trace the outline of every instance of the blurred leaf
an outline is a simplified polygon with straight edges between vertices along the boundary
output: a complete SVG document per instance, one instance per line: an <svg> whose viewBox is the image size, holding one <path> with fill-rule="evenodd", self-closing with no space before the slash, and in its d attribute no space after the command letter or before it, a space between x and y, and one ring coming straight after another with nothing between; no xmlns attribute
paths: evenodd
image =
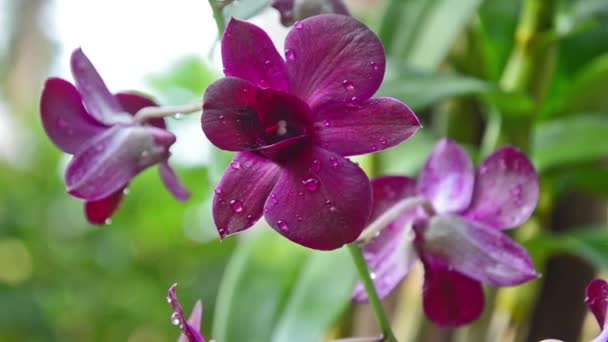
<svg viewBox="0 0 608 342"><path fill-rule="evenodd" d="M585 259L596 267L603 269L608 269L608 227L604 226L595 226L591 227L581 227L566 233L554 234L542 234L524 243L525 247L529 250L532 255L539 256L541 255L545 257L567 253L579 256Z"/></svg>
<svg viewBox="0 0 608 342"><path fill-rule="evenodd" d="M394 175L396 174L412 176L416 175L422 167L438 139L425 130L419 130L415 135L406 142L395 147L378 154L378 169L379 175Z"/></svg>
<svg viewBox="0 0 608 342"><path fill-rule="evenodd" d="M585 114L577 116L556 119L543 123L536 127L533 139L532 156L535 165L540 172L548 169L566 164L579 163L595 160L608 156L608 115L594 115Z"/></svg>
<svg viewBox="0 0 608 342"><path fill-rule="evenodd" d="M476 12L483 0L462 0L458 1L448 0L393 0L387 10L384 25L381 29L381 36L387 45L388 52L395 56L405 57L406 63L415 67L428 70L433 70L442 62L457 37Z"/></svg>
<svg viewBox="0 0 608 342"><path fill-rule="evenodd" d="M590 165L592 166L574 167L570 167L559 170L557 174L553 175L553 180L556 185L558 194L565 193L573 190L578 191L584 191L588 193L595 194L608 198L608 170L602 168L598 165Z"/></svg>
<svg viewBox="0 0 608 342"><path fill-rule="evenodd" d="M216 340L226 342L255 341L320 341L326 331L349 302L356 275L345 251L327 252L313 251L299 246L272 232L264 232L248 239L243 239L228 266L218 297L213 335Z"/></svg>
<svg viewBox="0 0 608 342"><path fill-rule="evenodd" d="M223 8L223 12L224 18L228 21L232 17L244 20L252 17L259 13L267 7L268 7L271 1L269 0L236 0L238 1L233 1L228 5Z"/></svg>
<svg viewBox="0 0 608 342"><path fill-rule="evenodd" d="M608 112L608 96L606 96L608 89L608 53L594 59L582 68L577 74L571 86L564 90L561 108L558 110L560 114L564 114L576 112Z"/></svg>
<svg viewBox="0 0 608 342"><path fill-rule="evenodd" d="M210 67L197 57L186 57L178 61L167 70L159 73L148 76L147 81L154 90L157 96L161 98L169 104L181 104L195 100L201 100L204 92L211 83L219 77Z"/></svg>

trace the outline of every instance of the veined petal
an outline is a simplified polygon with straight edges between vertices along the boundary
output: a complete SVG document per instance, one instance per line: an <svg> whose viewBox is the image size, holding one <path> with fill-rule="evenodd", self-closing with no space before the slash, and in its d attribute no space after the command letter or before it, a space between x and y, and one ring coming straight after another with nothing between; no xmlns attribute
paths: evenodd
<svg viewBox="0 0 608 342"><path fill-rule="evenodd" d="M264 211L267 222L277 231L292 241L307 247L320 250L332 250L354 241L360 234L368 220L372 207L372 192L370 183L364 172L354 163L338 155L311 145L309 149L303 151L294 159L283 165L283 171L277 183L266 202Z"/></svg>
<svg viewBox="0 0 608 342"><path fill-rule="evenodd" d="M304 20L289 32L285 42L285 50L289 80L290 92L307 102L315 113L324 106L339 103L360 103L370 98L378 89L383 79L385 68L385 55L383 47L377 36L362 23L351 17L332 14L326 14L312 17Z"/></svg>
<svg viewBox="0 0 608 342"><path fill-rule="evenodd" d="M538 277L531 259L526 250L501 232L481 223L467 220L459 216L449 215L439 215L432 218L427 226L422 229L422 249L429 260L444 263L454 269L482 283L497 286L515 286L534 279Z"/></svg>
<svg viewBox="0 0 608 342"><path fill-rule="evenodd" d="M269 36L260 28L250 23L232 18L228 24L222 40L222 57L225 75L230 76L237 77L248 81L260 88L270 88L286 92L288 91L287 71L285 62L275 47Z"/></svg>
<svg viewBox="0 0 608 342"><path fill-rule="evenodd" d="M356 155L380 151L398 145L413 135L421 126L417 117L406 105L396 99L388 98L377 98L368 100L359 104L340 104L329 107L324 107L321 111L316 113L313 125L315 131L314 138L317 144L325 149L332 151L344 156Z"/></svg>
<svg viewBox="0 0 608 342"><path fill-rule="evenodd" d="M175 136L167 131L148 126L128 126L116 125L93 139L75 154L66 171L66 177L67 191L74 196L90 201L94 201L106 197L124 187L134 177L143 170L168 158L169 154L168 148L175 142Z"/></svg>
<svg viewBox="0 0 608 342"><path fill-rule="evenodd" d="M205 342L204 338L200 332L200 328L203 310L201 300L197 301L188 320L186 320L183 310L176 293L176 283L169 288L167 299L172 308L173 312L171 319L172 324L179 326L182 332L177 342Z"/></svg>
<svg viewBox="0 0 608 342"><path fill-rule="evenodd" d="M203 112L201 118L203 131L209 140L218 148L230 151L240 151L253 149L261 145L260 138L263 134L263 128L255 110L260 89L248 82L237 78L228 77L219 80L208 87L204 96Z"/></svg>
<svg viewBox="0 0 608 342"><path fill-rule="evenodd" d="M423 194L432 202L433 206L438 213L448 213L459 212L466 209L470 205L474 187L474 169L472 161L465 150L453 141L446 139L442 139L435 147L431 155L427 161L421 173L419 187L421 193Z"/></svg>
<svg viewBox="0 0 608 342"><path fill-rule="evenodd" d="M185 201L190 198L191 194L183 185L177 176L175 172L168 162L169 161L162 161L159 166L159 172L162 180L165 186L169 191L177 200L181 201Z"/></svg>
<svg viewBox="0 0 608 342"><path fill-rule="evenodd" d="M110 92L104 82L91 62L79 47L72 53L71 60L71 70L76 82L76 86L89 113L99 121L107 125L119 123L130 123L132 119L124 110L120 105L118 101Z"/></svg>
<svg viewBox="0 0 608 342"><path fill-rule="evenodd" d="M606 315L608 307L608 284L605 280L601 279L596 279L590 282L586 290L586 296L585 301L589 309L595 317L601 329L605 328L608 322L606 322Z"/></svg>
<svg viewBox="0 0 608 342"><path fill-rule="evenodd" d="M271 161L253 152L239 152L225 172L223 177L215 191L213 202L213 216L221 238L245 230L257 222L262 215L265 202L278 179L281 171L280 167Z"/></svg>
<svg viewBox="0 0 608 342"><path fill-rule="evenodd" d="M505 147L493 153L481 164L478 171L472 203L465 215L473 220L482 222L497 229L507 229L516 227L524 223L533 213L539 199L539 183L537 174L532 164L525 154L512 147Z"/></svg>
<svg viewBox="0 0 608 342"><path fill-rule="evenodd" d="M425 264L425 277L423 291L423 307L426 315L431 321L440 326L449 327L458 327L469 323L477 319L481 314L483 310L485 300L483 290L480 283L458 272L448 270L445 266Z"/></svg>
<svg viewBox="0 0 608 342"><path fill-rule="evenodd" d="M153 100L147 97L138 94L132 93L123 93L125 92L115 94L116 99L117 99L124 110L128 113L133 115L137 113L140 109L147 107L153 107L158 106ZM145 121L153 126L163 129L166 129L166 124L164 118L156 118Z"/></svg>
<svg viewBox="0 0 608 342"><path fill-rule="evenodd" d="M72 154L76 152L88 139L102 132L107 128L97 121L87 112L82 103L82 98L74 86L65 80L57 78L51 78L46 81L41 97L40 108L42 123L46 133L53 143L65 152Z"/></svg>
<svg viewBox="0 0 608 342"><path fill-rule="evenodd" d="M85 204L85 214L87 219L89 223L99 225L105 224L111 217L118 208L124 197L124 192L125 188L122 188L117 191L109 196L98 200L92 201L87 201Z"/></svg>

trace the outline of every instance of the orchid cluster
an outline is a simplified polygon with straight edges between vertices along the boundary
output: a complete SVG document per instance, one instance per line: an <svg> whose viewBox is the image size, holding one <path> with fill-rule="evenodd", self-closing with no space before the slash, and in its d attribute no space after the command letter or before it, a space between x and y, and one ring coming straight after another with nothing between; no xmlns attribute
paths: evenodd
<svg viewBox="0 0 608 342"><path fill-rule="evenodd" d="M424 310L430 320L441 326L459 326L477 319L485 306L482 286L515 286L539 277L527 252L502 231L523 225L533 213L539 197L539 182L534 168L525 154L512 147L503 147L486 158L476 170L466 151L450 139L438 142L417 180L403 176L385 176L370 181L362 168L347 157L379 152L406 141L422 126L410 108L395 98L373 97L383 81L386 61L383 47L376 34L351 16L340 1L312 2L275 0L272 5L281 11L282 24L295 24L285 39L284 54L278 52L268 35L258 26L236 19L230 20L220 43L225 76L209 86L196 109L202 111L201 124L205 137L219 149L237 153L214 191L213 214L220 239L250 229L262 216L275 231L299 245L318 250L333 250L351 243L361 244L379 296L386 297L406 276L417 259L426 269L423 293ZM78 48L72 55L71 65L75 84L53 77L46 82L41 99L41 121L52 143L73 157L66 170L67 193L85 202L86 219L95 224L107 223L121 202L132 179L145 170L158 164L162 181L177 200L187 200L189 195L168 163L176 136L168 131L163 116L176 113L159 108L158 115L148 115L158 104L137 93L111 93L85 54ZM190 319L186 319L172 285L168 298L174 312L171 320L183 330L179 341L205 342L199 330L203 304L197 302ZM369 299L369 290L360 285L354 291L353 300L361 302ZM324 12L339 13L310 16Z"/></svg>

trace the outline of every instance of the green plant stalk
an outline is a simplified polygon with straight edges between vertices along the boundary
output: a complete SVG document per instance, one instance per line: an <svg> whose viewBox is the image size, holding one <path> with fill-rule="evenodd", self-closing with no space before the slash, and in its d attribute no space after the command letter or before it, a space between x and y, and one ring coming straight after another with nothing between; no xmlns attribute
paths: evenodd
<svg viewBox="0 0 608 342"><path fill-rule="evenodd" d="M382 306L382 303L376 291L374 283L360 247L355 244L350 244L348 247L355 265L365 289L371 306L382 332L385 342L397 342L390 325L390 322L387 317Z"/></svg>
<svg viewBox="0 0 608 342"><path fill-rule="evenodd" d="M222 11L221 4L217 1L219 0L209 0L209 3L213 13L214 20L216 24L218 32L218 36L221 41L221 39L225 30L225 26L226 26L224 17Z"/></svg>

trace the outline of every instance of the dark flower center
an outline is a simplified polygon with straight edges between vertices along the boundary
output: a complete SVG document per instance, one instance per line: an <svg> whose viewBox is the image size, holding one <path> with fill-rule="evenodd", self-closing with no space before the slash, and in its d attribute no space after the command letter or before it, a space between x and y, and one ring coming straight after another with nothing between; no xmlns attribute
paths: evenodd
<svg viewBox="0 0 608 342"><path fill-rule="evenodd" d="M255 110L262 127L259 144L263 146L273 145L292 138L306 135L309 130L310 125L309 121L310 113L310 109L307 104L296 97L285 93L269 89L265 89L260 92L257 107Z"/></svg>

